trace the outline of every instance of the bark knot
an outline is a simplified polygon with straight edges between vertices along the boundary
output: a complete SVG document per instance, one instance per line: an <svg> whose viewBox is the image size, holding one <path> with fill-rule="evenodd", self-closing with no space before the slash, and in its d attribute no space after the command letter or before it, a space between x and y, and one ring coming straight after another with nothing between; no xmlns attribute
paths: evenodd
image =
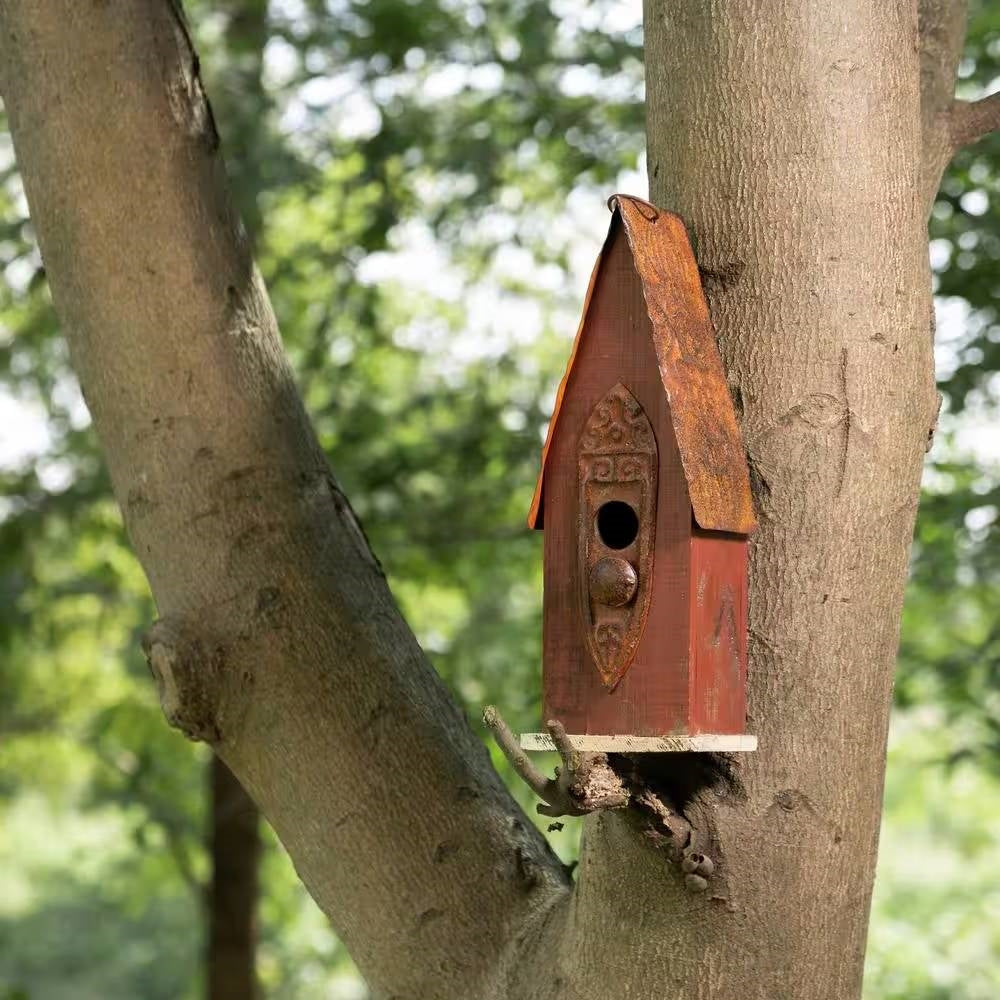
<svg viewBox="0 0 1000 1000"><path fill-rule="evenodd" d="M157 685L161 707L168 722L191 740L217 744L222 738L220 723L220 690L226 655L223 644L209 642L194 633L185 624L167 619L155 622L142 638L142 646L150 671Z"/></svg>

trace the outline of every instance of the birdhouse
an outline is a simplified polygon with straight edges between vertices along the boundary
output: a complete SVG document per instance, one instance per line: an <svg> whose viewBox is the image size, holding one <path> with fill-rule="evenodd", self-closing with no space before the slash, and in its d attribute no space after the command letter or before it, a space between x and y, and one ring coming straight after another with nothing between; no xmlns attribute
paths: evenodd
<svg viewBox="0 0 1000 1000"><path fill-rule="evenodd" d="M755 522L745 453L694 257L682 219L638 199L620 195L611 198L612 221L589 285L581 321L548 431L528 525L544 531L543 719L560 721L577 749L634 752L690 750L741 751L756 749L756 738L746 734L747 604L747 549ZM548 734L524 734L524 749L551 749Z"/></svg>

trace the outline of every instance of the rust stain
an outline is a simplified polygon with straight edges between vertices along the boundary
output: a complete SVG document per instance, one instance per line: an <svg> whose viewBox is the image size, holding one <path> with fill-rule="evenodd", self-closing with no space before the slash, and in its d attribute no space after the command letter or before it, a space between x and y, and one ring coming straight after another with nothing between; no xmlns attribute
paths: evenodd
<svg viewBox="0 0 1000 1000"><path fill-rule="evenodd" d="M683 221L676 215L655 208L646 201L616 194L610 201L613 214L606 247L618 224L623 224L644 293L661 380L666 393L696 522L703 529L748 534L756 527L745 451L726 380L697 266ZM529 527L542 528L542 497L546 458L579 345L601 262L599 254L591 279L569 363L559 388L542 456L542 467L528 519Z"/></svg>

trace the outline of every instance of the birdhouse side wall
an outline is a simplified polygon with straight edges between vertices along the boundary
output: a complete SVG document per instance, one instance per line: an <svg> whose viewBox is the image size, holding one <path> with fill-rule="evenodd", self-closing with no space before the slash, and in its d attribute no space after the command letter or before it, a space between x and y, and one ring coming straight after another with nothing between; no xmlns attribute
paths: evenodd
<svg viewBox="0 0 1000 1000"><path fill-rule="evenodd" d="M691 539L690 710L690 733L741 734L745 732L746 716L747 614L747 540L745 536L695 529Z"/></svg>
<svg viewBox="0 0 1000 1000"><path fill-rule="evenodd" d="M691 507L665 393L659 374L643 292L620 224L607 243L547 458L544 485L544 718L561 720L569 733L604 735L662 735L687 731L690 682L688 670L690 613ZM636 653L623 677L609 691L587 646L586 581L580 561L580 532L594 530L590 517L581 514L580 473L581 434L595 406L620 382L640 404L653 429L657 447L656 503L650 602Z"/></svg>

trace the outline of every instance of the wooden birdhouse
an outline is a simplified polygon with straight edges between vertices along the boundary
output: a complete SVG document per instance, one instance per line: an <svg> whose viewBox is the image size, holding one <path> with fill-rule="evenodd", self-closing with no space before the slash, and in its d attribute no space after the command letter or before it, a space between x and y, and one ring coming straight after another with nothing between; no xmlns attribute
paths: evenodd
<svg viewBox="0 0 1000 1000"><path fill-rule="evenodd" d="M544 531L543 719L560 721L577 749L619 751L755 750L757 738L745 734L747 641L747 547L755 523L746 458L692 249L682 219L638 199L620 195L611 198L612 223L591 277L581 321L549 428L528 525ZM527 749L551 749L547 734L525 734L521 743Z"/></svg>

